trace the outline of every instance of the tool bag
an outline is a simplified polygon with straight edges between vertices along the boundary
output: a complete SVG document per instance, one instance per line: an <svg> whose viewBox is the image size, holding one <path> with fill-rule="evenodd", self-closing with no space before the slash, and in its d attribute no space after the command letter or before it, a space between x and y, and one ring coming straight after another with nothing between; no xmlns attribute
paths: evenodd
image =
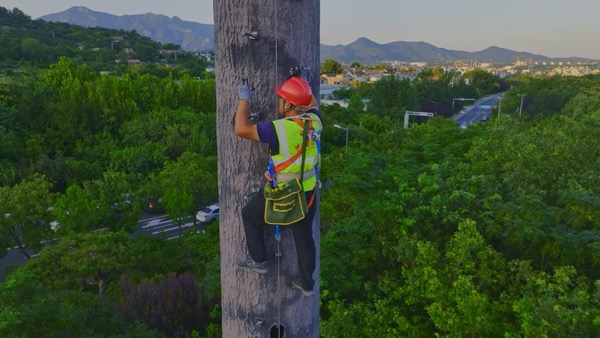
<svg viewBox="0 0 600 338"><path fill-rule="evenodd" d="M265 185L264 190L265 206L264 219L267 224L278 225L288 225L301 220L306 216L308 209L306 198L302 183L304 174L304 166L306 150L306 139L308 128L308 124L305 120L301 152L302 157L300 178L296 178L287 182L278 182L274 187L270 181ZM274 174L272 178L274 181Z"/></svg>
<svg viewBox="0 0 600 338"><path fill-rule="evenodd" d="M265 222L269 224L280 225L288 225L303 219L306 215L308 211L306 196L301 181L297 178L288 182L280 182L274 189L269 183L264 187L265 207Z"/></svg>

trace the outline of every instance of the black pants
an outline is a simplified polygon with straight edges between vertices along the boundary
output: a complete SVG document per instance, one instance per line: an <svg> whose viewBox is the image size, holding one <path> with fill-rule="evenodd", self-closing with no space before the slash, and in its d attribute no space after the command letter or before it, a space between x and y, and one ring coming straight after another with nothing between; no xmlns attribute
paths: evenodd
<svg viewBox="0 0 600 338"><path fill-rule="evenodd" d="M313 202L309 209L305 218L295 223L285 226L291 228L293 235L297 253L301 284L305 290L312 290L314 286L314 282L312 276L315 269L316 259L315 243L312 234L312 225L317 203ZM264 222L264 217L265 201L262 189L260 192L254 194L249 202L242 208L242 219L245 231L248 250L251 258L257 262L263 262L267 260L267 252L264 240L264 225L273 226ZM314 191L306 193L306 200L309 201Z"/></svg>

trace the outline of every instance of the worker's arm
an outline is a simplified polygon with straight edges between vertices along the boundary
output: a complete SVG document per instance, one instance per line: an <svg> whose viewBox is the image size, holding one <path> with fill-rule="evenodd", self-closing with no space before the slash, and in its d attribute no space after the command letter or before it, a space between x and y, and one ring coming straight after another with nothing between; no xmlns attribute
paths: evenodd
<svg viewBox="0 0 600 338"><path fill-rule="evenodd" d="M237 136L248 139L259 141L259 138L256 125L251 123L248 116L250 109L250 103L254 90L249 88L247 81L247 79L243 79L238 88L238 92L240 100L238 106L236 113L235 120L234 131Z"/></svg>
<svg viewBox="0 0 600 338"><path fill-rule="evenodd" d="M237 136L257 141L259 141L259 138L256 125L251 123L248 117L250 104L247 100L241 99L238 106L236 114L235 119L234 131Z"/></svg>

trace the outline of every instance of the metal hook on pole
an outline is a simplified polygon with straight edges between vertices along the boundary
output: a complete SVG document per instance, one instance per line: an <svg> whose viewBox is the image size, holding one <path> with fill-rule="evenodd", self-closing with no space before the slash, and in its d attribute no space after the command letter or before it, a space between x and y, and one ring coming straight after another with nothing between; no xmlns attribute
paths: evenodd
<svg viewBox="0 0 600 338"><path fill-rule="evenodd" d="M252 31L250 32L243 32L244 37L245 36L248 36L250 40L258 40L258 33L256 31Z"/></svg>

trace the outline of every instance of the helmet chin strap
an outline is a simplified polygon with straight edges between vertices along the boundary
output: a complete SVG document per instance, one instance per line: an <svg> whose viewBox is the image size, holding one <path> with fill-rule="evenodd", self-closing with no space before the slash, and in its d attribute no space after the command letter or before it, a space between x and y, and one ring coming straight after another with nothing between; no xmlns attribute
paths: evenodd
<svg viewBox="0 0 600 338"><path fill-rule="evenodd" d="M297 107L293 105L284 99L284 102L290 104L289 108L284 108L285 109L281 112L279 112L280 115L284 117L286 117L286 114L291 111L300 109ZM281 97L280 99L282 99ZM285 107L285 105L283 106Z"/></svg>
<svg viewBox="0 0 600 338"><path fill-rule="evenodd" d="M287 115L286 114L291 111L297 111L300 113L294 115L301 115L305 113L307 109L300 107L295 106L291 106L290 108L280 113L280 116L287 117Z"/></svg>
<svg viewBox="0 0 600 338"><path fill-rule="evenodd" d="M296 109L295 108L294 106L290 106L290 107L282 112L282 116L283 114L284 116L289 112Z"/></svg>

